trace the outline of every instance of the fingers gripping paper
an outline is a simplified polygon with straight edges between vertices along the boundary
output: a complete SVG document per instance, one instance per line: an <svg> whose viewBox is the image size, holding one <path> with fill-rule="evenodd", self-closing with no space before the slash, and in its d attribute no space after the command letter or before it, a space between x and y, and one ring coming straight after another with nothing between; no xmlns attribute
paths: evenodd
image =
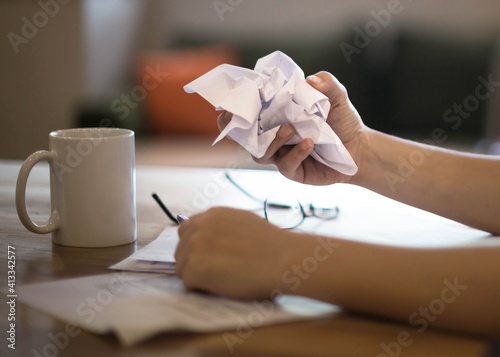
<svg viewBox="0 0 500 357"><path fill-rule="evenodd" d="M320 162L344 174L353 175L358 171L356 164L339 138L326 122L330 107L328 98L307 83L303 72L292 59L279 50L258 60L254 70L224 64L217 67L185 86L184 90L189 93L198 93L218 110L225 110L233 114L232 119L215 141L214 144L227 135L236 141L254 156L258 158L262 157L275 136L281 124L292 123L296 131L294 137L286 144L296 144L305 138L311 138L315 144L311 156Z"/></svg>

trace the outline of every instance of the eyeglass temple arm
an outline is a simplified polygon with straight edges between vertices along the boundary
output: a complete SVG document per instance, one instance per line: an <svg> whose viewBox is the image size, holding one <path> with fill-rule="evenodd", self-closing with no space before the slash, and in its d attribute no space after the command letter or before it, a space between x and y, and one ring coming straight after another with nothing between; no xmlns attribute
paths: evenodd
<svg viewBox="0 0 500 357"><path fill-rule="evenodd" d="M294 206L287 204L278 203L270 202L266 202L268 207L272 208L283 209L290 209Z"/></svg>
<svg viewBox="0 0 500 357"><path fill-rule="evenodd" d="M264 201L254 196L247 191L243 188L230 176L228 172L225 172L225 177L241 192L251 199L255 201L260 203L264 203Z"/></svg>

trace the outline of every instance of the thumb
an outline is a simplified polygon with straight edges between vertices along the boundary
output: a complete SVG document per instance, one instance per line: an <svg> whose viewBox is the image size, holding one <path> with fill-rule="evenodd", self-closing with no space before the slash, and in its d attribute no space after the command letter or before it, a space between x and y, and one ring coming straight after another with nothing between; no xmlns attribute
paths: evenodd
<svg viewBox="0 0 500 357"><path fill-rule="evenodd" d="M325 71L321 71L314 75L309 76L305 79L311 86L321 92L327 96L332 106L334 107L344 103L348 100L347 89L330 73Z"/></svg>

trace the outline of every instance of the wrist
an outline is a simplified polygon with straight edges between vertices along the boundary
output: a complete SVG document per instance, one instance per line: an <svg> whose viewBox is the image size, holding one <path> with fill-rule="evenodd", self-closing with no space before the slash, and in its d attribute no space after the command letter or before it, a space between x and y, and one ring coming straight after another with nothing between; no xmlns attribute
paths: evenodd
<svg viewBox="0 0 500 357"><path fill-rule="evenodd" d="M303 290L305 281L312 272L310 270L310 261L314 259L315 248L318 244L317 239L319 236L297 232L289 231L282 231L282 236L286 241L286 248L283 249L283 253L277 260L274 280L274 289L273 296L276 293L290 295L298 294L307 295Z"/></svg>
<svg viewBox="0 0 500 357"><path fill-rule="evenodd" d="M372 129L365 126L359 133L355 149L355 161L358 167L358 172L349 179L348 183L364 187L369 184L370 177L373 177L373 173L376 168L374 164L376 160L374 156L374 150L376 137L379 133Z"/></svg>

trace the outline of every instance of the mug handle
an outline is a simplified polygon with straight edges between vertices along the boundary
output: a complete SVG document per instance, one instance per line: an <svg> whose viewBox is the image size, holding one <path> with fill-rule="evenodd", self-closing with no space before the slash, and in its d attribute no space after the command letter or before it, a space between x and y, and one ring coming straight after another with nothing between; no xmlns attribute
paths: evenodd
<svg viewBox="0 0 500 357"><path fill-rule="evenodd" d="M52 209L51 215L48 221L44 225L39 225L33 222L29 216L26 206L26 189L28 177L34 165L40 161L45 160L52 165L57 156L54 152L42 150L30 155L25 161L21 167L18 177L16 187L16 206L18 215L23 225L32 232L41 234L53 232L59 228L60 224L59 213L56 209Z"/></svg>

